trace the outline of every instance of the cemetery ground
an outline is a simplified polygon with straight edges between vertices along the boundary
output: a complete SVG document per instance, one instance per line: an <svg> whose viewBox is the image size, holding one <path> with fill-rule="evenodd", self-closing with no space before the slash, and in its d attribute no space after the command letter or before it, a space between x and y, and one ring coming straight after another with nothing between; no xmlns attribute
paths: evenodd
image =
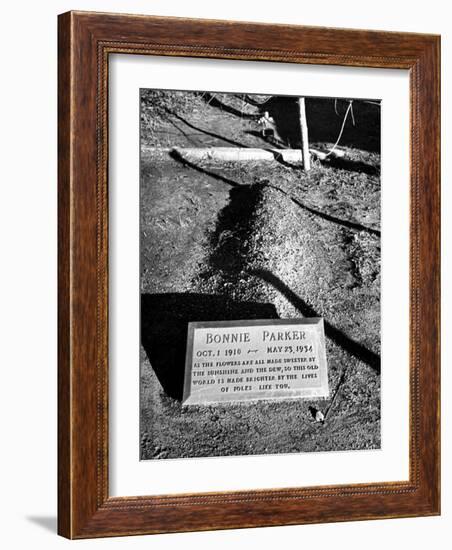
<svg viewBox="0 0 452 550"><path fill-rule="evenodd" d="M314 160L309 172L276 156L273 161L226 162L216 159L194 159L184 154L184 147L268 147L272 145L261 136L256 120L260 107L231 94L197 95L173 109L170 100L155 119L142 117L141 184L141 352L140 414L142 459L375 449L380 448L380 176L379 127L375 125L374 104L355 114L355 127L349 119L340 148L346 153L339 159L332 156L324 161ZM313 317L324 317L330 394L329 399L243 402L183 407L181 401L183 386L187 322L202 321ZM326 151L333 145L343 120L344 106L306 100L311 143ZM326 416L323 423L314 419L318 409Z"/></svg>

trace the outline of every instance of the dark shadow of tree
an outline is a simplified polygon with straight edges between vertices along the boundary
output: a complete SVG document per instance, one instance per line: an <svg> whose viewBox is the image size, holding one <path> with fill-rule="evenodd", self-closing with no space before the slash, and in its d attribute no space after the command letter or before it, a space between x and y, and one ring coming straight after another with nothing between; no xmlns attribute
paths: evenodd
<svg viewBox="0 0 452 550"><path fill-rule="evenodd" d="M276 131L283 143L292 148L301 148L298 96L269 96L265 102L254 102L251 96L244 95L247 102L259 108L259 114L246 114L222 101L214 94L207 93L203 96L206 103L223 111L237 116L243 119L257 120L266 110L274 120ZM353 109L355 125L350 115L346 122L340 145L380 153L381 145L381 136L380 105L355 99ZM306 97L306 112L310 143L335 143L340 131L348 101L339 99L324 97ZM368 173L373 173L373 167L355 165L351 164L342 164L341 168Z"/></svg>
<svg viewBox="0 0 452 550"><path fill-rule="evenodd" d="M365 163L361 161L355 161L350 159L330 156L325 160L320 160L321 164L334 168L342 170L363 173L367 175L380 175L380 167Z"/></svg>
<svg viewBox="0 0 452 550"><path fill-rule="evenodd" d="M380 153L381 132L380 106L363 101L354 100L353 107L355 126L350 115L347 119L339 145L351 147L371 152ZM320 142L325 143L336 143L348 104L347 100L338 100L335 106L335 98L323 98L307 97L306 102L306 111L310 143Z"/></svg>
<svg viewBox="0 0 452 550"><path fill-rule="evenodd" d="M184 118L173 111L168 111L171 115L190 128L198 132L223 141L233 146L243 148L247 148L248 146L240 142L231 139L219 134L206 129L201 128L190 122Z"/></svg>
<svg viewBox="0 0 452 550"><path fill-rule="evenodd" d="M172 159L178 162L184 166L184 167L188 167L199 172L200 173L204 174L233 187L237 187L241 185L233 180L222 175L207 169L189 160L180 153L177 149L172 149L169 154Z"/></svg>
<svg viewBox="0 0 452 550"><path fill-rule="evenodd" d="M168 396L178 400L182 400L183 390L185 359L188 323L206 321L261 319L271 319L278 318L275 306L269 303L247 302L235 301L225 296L196 293L170 293L166 294L141 294L141 342L151 365L163 389Z"/></svg>
<svg viewBox="0 0 452 550"><path fill-rule="evenodd" d="M225 103L218 98L216 94L207 92L202 95L205 102L209 105L227 113L237 116L243 119L253 120L259 117L260 115L244 113L232 106Z"/></svg>
<svg viewBox="0 0 452 550"><path fill-rule="evenodd" d="M372 368L376 373L380 374L381 368L381 364L380 355L368 349L362 344L352 339L343 332L332 325L327 321L325 321L325 332L328 337L343 349ZM277 290L305 317L319 317L320 315L306 302L290 289L287 285L271 272L265 269L252 269L247 272L257 277L270 284Z"/></svg>

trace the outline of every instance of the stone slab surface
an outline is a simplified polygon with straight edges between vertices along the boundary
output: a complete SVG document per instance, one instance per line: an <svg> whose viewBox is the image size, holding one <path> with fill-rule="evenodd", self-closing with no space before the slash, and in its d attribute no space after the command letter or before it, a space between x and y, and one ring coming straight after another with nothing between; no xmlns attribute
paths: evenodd
<svg viewBox="0 0 452 550"><path fill-rule="evenodd" d="M328 397L329 390L323 318L318 318L206 322L189 323L188 328L183 405L202 405L211 403L270 399L274 400L300 398L309 398L314 399Z"/></svg>

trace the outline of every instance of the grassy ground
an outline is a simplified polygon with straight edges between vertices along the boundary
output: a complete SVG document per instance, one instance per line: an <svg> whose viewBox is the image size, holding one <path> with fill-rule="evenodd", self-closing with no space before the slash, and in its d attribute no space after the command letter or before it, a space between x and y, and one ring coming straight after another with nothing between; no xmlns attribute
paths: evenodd
<svg viewBox="0 0 452 550"><path fill-rule="evenodd" d="M195 164L180 156L156 152L142 155L141 202L141 287L142 299L141 398L141 455L142 459L380 448L380 185L378 152L347 147L344 159L323 164L316 162L308 175L298 167L279 162L230 164L206 162ZM181 408L187 321L264 318L290 318L320 315L325 318L330 399L320 401L298 400L281 402L267 401ZM225 139L256 147L261 138L252 133L256 127L255 119L244 119L238 111L239 99L230 102L231 110L226 112L223 104L204 105L198 97L190 115L183 114L187 124L173 114L149 134L148 144L160 146L192 146L187 137L201 145L227 145ZM166 135L173 122L194 135ZM319 408L327 415L324 425L315 421L312 413ZM257 111L248 105L245 112L251 115ZM328 147L328 142L319 142L320 147Z"/></svg>

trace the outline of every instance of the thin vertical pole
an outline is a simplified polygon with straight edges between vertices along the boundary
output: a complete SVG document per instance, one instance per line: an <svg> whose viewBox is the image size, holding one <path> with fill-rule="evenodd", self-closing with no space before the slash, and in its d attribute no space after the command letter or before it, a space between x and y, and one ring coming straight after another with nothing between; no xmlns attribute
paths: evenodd
<svg viewBox="0 0 452 550"><path fill-rule="evenodd" d="M300 96L298 101L299 107L299 115L301 134L302 155L304 170L309 171L311 166L310 165L309 141L307 121L306 117L305 102L305 98Z"/></svg>

